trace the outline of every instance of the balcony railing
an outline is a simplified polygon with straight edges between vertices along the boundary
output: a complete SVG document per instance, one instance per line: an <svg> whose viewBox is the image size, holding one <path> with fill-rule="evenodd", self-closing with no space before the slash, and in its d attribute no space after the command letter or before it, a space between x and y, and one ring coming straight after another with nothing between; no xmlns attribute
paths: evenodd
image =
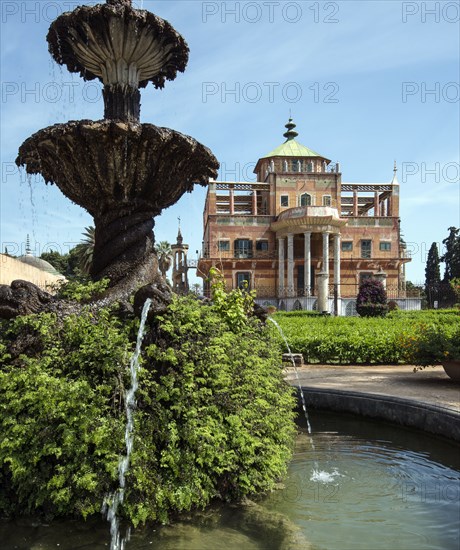
<svg viewBox="0 0 460 550"><path fill-rule="evenodd" d="M208 250L204 250L201 257L204 259L233 260L244 259L267 259L272 260L278 257L277 252L273 250L263 251L256 250L248 251L224 251L214 250L210 252Z"/></svg>
<svg viewBox="0 0 460 550"><path fill-rule="evenodd" d="M317 292L315 288L309 291L303 287L297 286L291 287L285 286L282 291L273 285L259 285L257 284L250 289L256 291L258 298L284 298L317 297ZM406 290L395 286L388 286L386 289L388 300L406 299L407 298L419 299L423 296L419 289ZM340 298L356 298L359 290L359 286L354 284L342 284L340 287ZM329 286L329 298L334 298L334 293L335 289L333 284ZM237 288L235 284L232 288Z"/></svg>
<svg viewBox="0 0 460 550"><path fill-rule="evenodd" d="M270 285L257 285L256 283L255 287L251 287L250 290L256 290L256 299L281 299L292 298L292 299L309 297L316 299L317 295L316 291L310 292L303 288L295 286L293 287L285 287L281 292L277 287ZM422 299L421 291L417 289L406 290L401 289L396 286L387 287L387 295L388 301L394 300L411 299ZM356 285L341 285L341 289L340 298L356 299L358 289ZM329 285L329 299L334 299L334 285ZM231 287L227 284L227 290L232 290L238 288L236 284ZM205 291L205 295L209 295L209 291Z"/></svg>

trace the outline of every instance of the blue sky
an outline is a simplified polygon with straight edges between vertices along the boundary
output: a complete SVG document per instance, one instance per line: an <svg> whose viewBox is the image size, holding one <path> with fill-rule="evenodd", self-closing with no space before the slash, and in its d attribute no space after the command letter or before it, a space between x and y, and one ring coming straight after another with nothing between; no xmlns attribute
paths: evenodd
<svg viewBox="0 0 460 550"><path fill-rule="evenodd" d="M459 2L344 1L324 2L305 1L215 2L138 0L134 6L146 8L171 22L187 41L191 51L188 69L158 92L151 85L142 91L141 121L169 127L190 135L209 146L222 164L220 179L253 179L252 168L259 159L285 140L282 136L290 111L297 125L298 141L340 164L345 182L388 182L392 179L393 160L397 160L401 194L402 231L414 258L407 268L407 278L415 282L423 281L427 250L433 241L440 243L448 235L448 226L460 226L459 142L460 128ZM70 120L102 118L103 108L100 84L85 81L55 64L48 52L45 38L50 24L57 15L80 4L75 1L1 1L1 138L0 231L1 251L7 246L12 254L24 249L27 232L37 255L50 247L65 252L80 240L83 228L93 222L87 213L64 197L55 186L46 186L38 176L29 180L13 165L20 144L33 133L46 126ZM182 232L194 258L201 245L205 189L198 186L156 220L156 240L174 241L177 233L177 217L181 217Z"/></svg>

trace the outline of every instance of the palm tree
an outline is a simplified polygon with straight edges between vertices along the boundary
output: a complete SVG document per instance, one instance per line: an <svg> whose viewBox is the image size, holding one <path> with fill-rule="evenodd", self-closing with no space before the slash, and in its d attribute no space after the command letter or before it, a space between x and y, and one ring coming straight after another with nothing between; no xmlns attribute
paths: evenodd
<svg viewBox="0 0 460 550"><path fill-rule="evenodd" d="M170 268L172 264L173 257L172 256L172 251L170 243L166 241L160 241L155 247L155 251L158 258L159 268L163 277L166 278L166 273Z"/></svg>
<svg viewBox="0 0 460 550"><path fill-rule="evenodd" d="M89 274L92 266L94 249L95 239L95 228L92 226L90 226L85 228L83 235L84 239L75 248L76 255L78 259L78 266L84 274Z"/></svg>

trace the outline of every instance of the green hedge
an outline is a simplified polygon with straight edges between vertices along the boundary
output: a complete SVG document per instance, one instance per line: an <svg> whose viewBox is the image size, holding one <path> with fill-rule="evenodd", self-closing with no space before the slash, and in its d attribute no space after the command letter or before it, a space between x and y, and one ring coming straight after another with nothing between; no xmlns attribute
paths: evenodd
<svg viewBox="0 0 460 550"><path fill-rule="evenodd" d="M456 310L431 310L412 312L394 311L384 318L334 317L313 316L299 312L286 313L280 312L275 314L274 318L282 329L293 353L303 353L305 363L342 364L394 364L407 363L408 359L404 344L408 339L416 337L426 325L447 326L457 326L460 322L460 312ZM278 336L280 350L286 351L284 341Z"/></svg>

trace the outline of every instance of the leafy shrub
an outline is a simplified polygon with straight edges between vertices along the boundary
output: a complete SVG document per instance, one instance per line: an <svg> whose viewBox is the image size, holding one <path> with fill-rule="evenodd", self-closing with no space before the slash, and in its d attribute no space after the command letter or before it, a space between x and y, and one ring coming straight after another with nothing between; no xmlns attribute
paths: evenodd
<svg viewBox="0 0 460 550"><path fill-rule="evenodd" d="M401 334L400 344L405 361L410 364L418 365L422 368L429 365L438 365L448 361L460 361L460 323L452 324L444 322L436 323L422 323L417 326L415 330L410 333L405 332Z"/></svg>
<svg viewBox="0 0 460 550"><path fill-rule="evenodd" d="M231 500L270 490L284 472L291 453L295 399L292 390L283 380L277 350L269 330L251 317L230 327L232 303L239 301L229 294L218 306L203 306L193 297L176 298L164 315L157 318L146 339L137 397L133 450L122 513L135 524L151 520L167 521L182 511L205 506L213 499ZM124 433L124 394L129 383L129 362L139 321L133 318L121 321L108 309L100 309L97 316L88 309L60 321L52 314L34 315L3 323L0 338L0 429L2 436L0 451L0 513L4 515L43 514L48 517L65 516L86 517L100 511L105 496L118 486L118 458L125 454ZM23 347L21 356L10 352L20 340Z"/></svg>
<svg viewBox="0 0 460 550"><path fill-rule="evenodd" d="M81 315L66 317L61 325L54 314L34 315L3 323L2 342L5 347L15 343L18 335L26 342L32 339L35 343L11 363L11 359L3 362L0 369L0 430L3 439L0 449L0 512L4 514L31 514L38 510L47 515L74 515L86 517L99 511L103 497L117 476L117 465L123 431L123 420L120 415L123 386L127 381L124 366L131 352L129 326L123 325L106 310L102 310L97 318L88 311L83 311Z"/></svg>
<svg viewBox="0 0 460 550"><path fill-rule="evenodd" d="M245 326L236 331L228 329L216 306L200 307L192 296L175 301L164 316L158 320L158 336L163 345L152 344L146 350L149 364L143 369L139 395L138 436L135 445L136 452L132 462L133 490L126 502L131 516L165 520L165 510L177 510L206 505L211 498L230 500L272 489L276 479L285 472L286 463L291 453L291 444L294 431L292 410L295 404L292 391L283 380L277 349L272 340L270 331L253 318L246 318ZM148 488L140 483L146 472L153 472ZM153 440L154 444L149 447L144 442Z"/></svg>
<svg viewBox="0 0 460 550"><path fill-rule="evenodd" d="M456 310L407 311L395 310L383 318L335 317L310 316L287 313L277 313L274 317L283 330L293 353L302 353L306 363L341 364L413 364L413 360L409 359L402 346L402 334L405 338L414 337L420 332L420 324L444 325L448 327L459 326L460 312ZM285 350L284 340L277 336L280 352Z"/></svg>
<svg viewBox="0 0 460 550"><path fill-rule="evenodd" d="M365 317L373 317L384 316L388 311L387 297L386 292L381 281L374 278L370 278L363 281L360 286L356 302L356 310L359 315Z"/></svg>
<svg viewBox="0 0 460 550"><path fill-rule="evenodd" d="M226 292L225 280L222 274L218 269L214 267L210 269L211 295L213 304L220 316L228 325L231 330L235 332L247 326L248 317L252 315L254 310L254 305L255 291L249 291L245 289L235 289L230 292Z"/></svg>
<svg viewBox="0 0 460 550"><path fill-rule="evenodd" d="M108 287L110 280L105 278L98 281L88 281L76 279L69 280L59 285L57 289L57 298L72 300L83 303L100 298Z"/></svg>

